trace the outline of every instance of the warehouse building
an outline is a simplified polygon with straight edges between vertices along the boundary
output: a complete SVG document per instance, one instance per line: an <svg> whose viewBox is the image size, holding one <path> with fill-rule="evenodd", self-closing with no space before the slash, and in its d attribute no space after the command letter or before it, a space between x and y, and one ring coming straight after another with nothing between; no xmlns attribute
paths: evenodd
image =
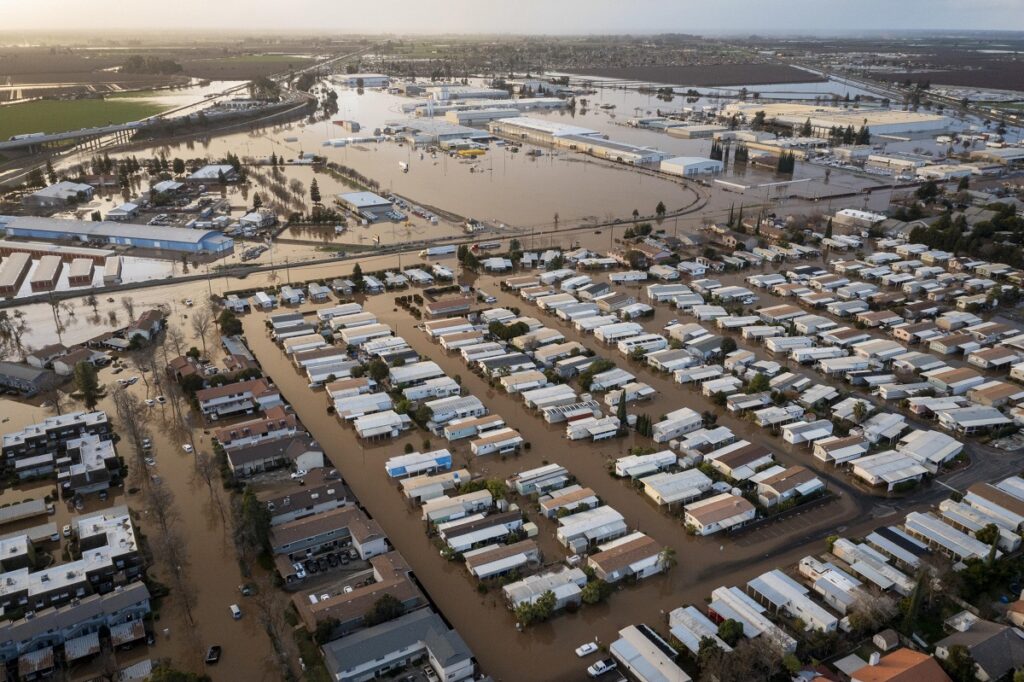
<svg viewBox="0 0 1024 682"><path fill-rule="evenodd" d="M702 157L684 157L680 156L661 160L659 168L661 172L684 177L690 177L704 175L713 175L721 173L724 167L723 162Z"/></svg>
<svg viewBox="0 0 1024 682"><path fill-rule="evenodd" d="M52 240L65 240L126 246L152 250L210 254L220 257L230 254L234 247L233 240L216 231L134 224L105 221L99 222L36 217L0 216L0 227L5 229L8 237L18 238Z"/></svg>
<svg viewBox="0 0 1024 682"><path fill-rule="evenodd" d="M94 189L91 185L66 181L62 181L23 196L22 203L27 208L37 208L44 209L63 208L72 203L89 201L93 198Z"/></svg>
<svg viewBox="0 0 1024 682"><path fill-rule="evenodd" d="M902 135L918 133L927 133L948 129L951 123L947 117L929 113L882 109L849 109L811 104L791 103L735 102L724 107L723 116L728 117L739 115L751 121L759 111L764 111L766 120L794 128L800 128L810 119L813 135L826 136L833 127L846 128L852 126L856 131L864 124L872 135Z"/></svg>
<svg viewBox="0 0 1024 682"><path fill-rule="evenodd" d="M345 206L359 215L371 221L379 220L392 210L393 206L391 201L371 192L353 192L339 195L338 198Z"/></svg>

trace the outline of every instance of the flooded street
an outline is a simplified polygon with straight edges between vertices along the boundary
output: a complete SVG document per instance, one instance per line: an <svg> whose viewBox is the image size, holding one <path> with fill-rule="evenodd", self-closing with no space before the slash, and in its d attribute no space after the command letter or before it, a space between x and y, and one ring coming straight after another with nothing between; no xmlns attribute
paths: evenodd
<svg viewBox="0 0 1024 682"><path fill-rule="evenodd" d="M517 456L474 458L466 441L447 444L442 438L430 437L430 447L450 447L456 466L467 466L474 475L501 478L551 461L566 466L582 485L594 488L601 500L622 512L630 526L675 549L680 564L669 573L617 591L605 605L582 607L577 614L559 614L549 622L517 634L513 616L501 602L498 590L481 596L461 563L443 561L420 520L382 470L385 459L400 453L407 442L418 450L427 448L425 431L414 431L390 442L364 443L326 411L327 402L322 391L315 394L266 334L263 314L247 315L245 329L251 348L309 430L317 438L369 513L382 525L392 543L404 555L438 607L465 638L486 672L502 680L523 680L522 656L529 655L536 679L559 680L580 679L581 668L571 649L596 637L607 645L624 622L644 622L660 627L669 610L688 603L699 604L717 586L739 584L767 569L784 566L807 554L824 551L823 538L839 526L850 534L879 525L882 516L896 513L889 505L853 498L847 484L832 485L839 498L826 505L737 536L703 539L688 535L679 521L658 510L641 492L607 474L606 463L644 440L631 437L598 443L571 443L564 438L564 428L546 424L537 414L526 412L520 400L490 388L484 380L469 371L457 355L447 355L422 332L408 315L394 309L391 294L366 299L365 307L391 326L424 357L437 361L450 377L461 376L465 393L475 395L522 434L532 447ZM697 391L674 384L670 376L655 374L638 364L625 361L612 349L601 347L592 337L580 338L571 327L498 290L497 281L483 277L477 284L500 297L497 305L518 307L564 333L568 340L580 340L658 389L656 401L630 409L655 415L686 405L699 411L709 406ZM722 415L719 422L752 441L766 443L783 464L811 464L808 452L791 448L744 422ZM541 517L529 501L523 507L538 525L545 562L558 563L566 554L554 539L555 523ZM650 329L660 328L673 312L662 307L655 318L644 323Z"/></svg>

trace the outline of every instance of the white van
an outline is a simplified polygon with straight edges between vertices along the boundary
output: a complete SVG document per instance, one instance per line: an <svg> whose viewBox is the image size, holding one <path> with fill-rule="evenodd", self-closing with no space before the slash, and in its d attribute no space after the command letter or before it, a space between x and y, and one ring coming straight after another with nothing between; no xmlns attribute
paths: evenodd
<svg viewBox="0 0 1024 682"><path fill-rule="evenodd" d="M229 607L233 619L237 620L242 617L242 613L240 609L237 604L233 604Z"/></svg>

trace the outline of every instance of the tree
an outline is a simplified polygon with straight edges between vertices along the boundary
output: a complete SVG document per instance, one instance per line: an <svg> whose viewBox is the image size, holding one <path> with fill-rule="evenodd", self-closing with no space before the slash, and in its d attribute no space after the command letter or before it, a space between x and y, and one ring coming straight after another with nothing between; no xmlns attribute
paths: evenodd
<svg viewBox="0 0 1024 682"><path fill-rule="evenodd" d="M50 159L47 159L45 167L46 169L46 178L48 183L52 185L57 183L58 179L57 175Z"/></svg>
<svg viewBox="0 0 1024 682"><path fill-rule="evenodd" d="M833 234L833 220L830 216L826 224L826 228L824 234L826 238L831 238Z"/></svg>
<svg viewBox="0 0 1024 682"><path fill-rule="evenodd" d="M735 646L744 635L743 625L734 619L727 619L719 625L717 634L720 639L730 646Z"/></svg>
<svg viewBox="0 0 1024 682"><path fill-rule="evenodd" d="M635 222L638 218L639 218L640 214L639 210L635 208L634 208L632 212L632 217Z"/></svg>
<svg viewBox="0 0 1024 682"><path fill-rule="evenodd" d="M620 427L625 427L627 420L626 397L626 390L622 388L619 398L617 409L616 416L619 421Z"/></svg>
<svg viewBox="0 0 1024 682"><path fill-rule="evenodd" d="M352 273L352 280L355 285L357 289L361 288L363 283L363 274L362 269L359 263L355 263Z"/></svg>
<svg viewBox="0 0 1024 682"><path fill-rule="evenodd" d="M913 633L916 627L917 618L923 601L925 587L926 577L923 573L918 575L917 581L913 590L908 600L902 624L902 629L904 633L909 635Z"/></svg>
<svg viewBox="0 0 1024 682"><path fill-rule="evenodd" d="M866 402L858 399L854 404L852 408L852 415L854 423L860 424L867 416L869 411Z"/></svg>
<svg viewBox="0 0 1024 682"><path fill-rule="evenodd" d="M385 362L378 358L377 358L370 362L367 372L370 378L379 383L381 382L389 376L389 367Z"/></svg>
<svg viewBox="0 0 1024 682"><path fill-rule="evenodd" d="M915 192L915 196L919 199L927 203L931 202L940 195L941 191L937 184L934 180L929 180L918 188Z"/></svg>
<svg viewBox="0 0 1024 682"><path fill-rule="evenodd" d="M316 177L311 181L310 190L310 198L314 205L319 205L321 202L321 195Z"/></svg>
<svg viewBox="0 0 1024 682"><path fill-rule="evenodd" d="M667 572L677 565L678 561L676 554L676 550L670 546L664 546L659 552L657 561L659 567L663 572Z"/></svg>
<svg viewBox="0 0 1024 682"><path fill-rule="evenodd" d="M399 617L404 613L405 609L404 605L390 593L386 593L378 598L367 612L363 616L363 625L368 627L393 620Z"/></svg>
<svg viewBox="0 0 1024 682"><path fill-rule="evenodd" d="M21 310L6 310L0 310L0 356L5 357L16 355L20 358L24 353L23 336L28 330L28 325L25 313Z"/></svg>
<svg viewBox="0 0 1024 682"><path fill-rule="evenodd" d="M210 333L213 320L213 316L209 308L204 306L194 310L191 316L191 325L194 332L201 342L203 347L203 355L207 356L207 346L206 341L207 337Z"/></svg>
<svg viewBox="0 0 1024 682"><path fill-rule="evenodd" d="M180 158L175 157L172 162L172 170L175 175L180 176L184 174L186 170L186 166L184 160Z"/></svg>
<svg viewBox="0 0 1024 682"><path fill-rule="evenodd" d="M129 318L129 322L132 322L136 319L135 314L134 299L129 296L125 296L121 298L121 303L127 314Z"/></svg>
<svg viewBox="0 0 1024 682"><path fill-rule="evenodd" d="M92 363L87 361L82 361L77 363L74 369L74 383L77 391L81 394L83 402L90 411L94 408L102 395L102 390L99 384L96 369Z"/></svg>
<svg viewBox="0 0 1024 682"><path fill-rule="evenodd" d="M610 592L610 587L605 581L599 580L591 580L581 589L581 598L584 603L590 605L599 603L605 599L609 590Z"/></svg>
<svg viewBox="0 0 1024 682"><path fill-rule="evenodd" d="M970 184L970 180L969 176L965 175L958 180L957 191L965 191L969 189Z"/></svg>
<svg viewBox="0 0 1024 682"><path fill-rule="evenodd" d="M555 212L553 218L554 226L554 228L557 232L558 228L559 222L560 217L558 212Z"/></svg>
<svg viewBox="0 0 1024 682"><path fill-rule="evenodd" d="M263 202L262 198L258 192L254 192L253 196L252 205L253 210L255 211L259 209L263 206Z"/></svg>
<svg viewBox="0 0 1024 682"><path fill-rule="evenodd" d="M870 592L861 590L848 611L851 626L855 631L863 633L874 633L891 622L899 612L898 606L895 600L889 596L876 591Z"/></svg>
<svg viewBox="0 0 1024 682"><path fill-rule="evenodd" d="M731 353L737 350L737 346L736 341L732 338L727 336L723 338L721 345L721 352L723 355Z"/></svg>
<svg viewBox="0 0 1024 682"><path fill-rule="evenodd" d="M39 168L34 168L29 173L26 179L26 184L30 187L40 187L45 186L46 183L43 169Z"/></svg>
<svg viewBox="0 0 1024 682"><path fill-rule="evenodd" d="M809 137L812 135L813 131L811 120L810 118L807 118L803 125L801 129L801 135L804 137Z"/></svg>
<svg viewBox="0 0 1024 682"><path fill-rule="evenodd" d="M976 664L967 647L961 644L956 644L949 647L947 651L947 655L944 659L940 659L941 665L954 682L974 682Z"/></svg>
<svg viewBox="0 0 1024 682"><path fill-rule="evenodd" d="M243 326L241 321L233 311L225 309L220 314L217 321L221 331L225 335L232 336L241 334L243 330Z"/></svg>
<svg viewBox="0 0 1024 682"><path fill-rule="evenodd" d="M663 201L659 201L655 209L655 213L658 218L663 218L666 212L666 207Z"/></svg>
<svg viewBox="0 0 1024 682"><path fill-rule="evenodd" d="M758 372L748 383L746 391L748 393L760 393L770 390L770 381L766 374Z"/></svg>

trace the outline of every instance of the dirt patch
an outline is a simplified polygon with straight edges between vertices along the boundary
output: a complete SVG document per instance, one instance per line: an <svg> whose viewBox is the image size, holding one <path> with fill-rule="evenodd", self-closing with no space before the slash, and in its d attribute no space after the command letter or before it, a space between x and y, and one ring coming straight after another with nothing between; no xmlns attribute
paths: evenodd
<svg viewBox="0 0 1024 682"><path fill-rule="evenodd" d="M646 66L624 67L601 67L590 69L577 69L576 73L582 76L594 76L688 86L766 85L771 84L824 81L824 79L801 69L781 64L721 64L702 66Z"/></svg>

